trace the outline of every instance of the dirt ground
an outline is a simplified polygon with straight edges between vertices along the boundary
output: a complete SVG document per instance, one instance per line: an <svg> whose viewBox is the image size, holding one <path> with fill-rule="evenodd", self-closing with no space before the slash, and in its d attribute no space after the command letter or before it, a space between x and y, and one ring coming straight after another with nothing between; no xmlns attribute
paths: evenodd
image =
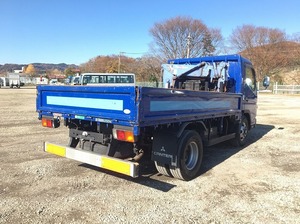
<svg viewBox="0 0 300 224"><path fill-rule="evenodd" d="M206 151L201 175L192 181L186 182L159 175L155 173L135 179L122 176L70 160L45 153L42 146L43 141L66 144L68 140L68 130L63 126L57 129L43 128L35 110L36 89L7 89L1 88L0 94L0 223L137 223L300 223L300 96L285 96L259 93L257 127L250 132L249 143L243 148L235 148L227 144L221 144L210 148Z"/></svg>

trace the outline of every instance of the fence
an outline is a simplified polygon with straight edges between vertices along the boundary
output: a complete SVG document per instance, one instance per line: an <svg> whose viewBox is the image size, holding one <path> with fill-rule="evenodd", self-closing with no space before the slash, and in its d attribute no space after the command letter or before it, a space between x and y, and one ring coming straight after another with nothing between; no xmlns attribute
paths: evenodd
<svg viewBox="0 0 300 224"><path fill-rule="evenodd" d="M300 94L300 85L278 85L276 82L273 86L273 93L276 94Z"/></svg>
<svg viewBox="0 0 300 224"><path fill-rule="evenodd" d="M280 85L276 82L274 83L270 83L270 86L266 89L263 85L262 83L257 83L258 89L261 92L269 92L275 94L300 94L300 85Z"/></svg>

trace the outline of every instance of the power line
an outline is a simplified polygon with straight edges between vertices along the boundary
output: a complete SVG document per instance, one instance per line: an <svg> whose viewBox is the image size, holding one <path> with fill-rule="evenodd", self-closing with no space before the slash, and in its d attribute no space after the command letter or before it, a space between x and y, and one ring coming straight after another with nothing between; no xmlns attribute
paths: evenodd
<svg viewBox="0 0 300 224"><path fill-rule="evenodd" d="M121 55L128 54L134 54L135 55L140 54L144 54L148 52L119 52L118 63L118 73L120 73L121 63Z"/></svg>
<svg viewBox="0 0 300 224"><path fill-rule="evenodd" d="M121 54L145 54L149 52L147 52L118 52Z"/></svg>

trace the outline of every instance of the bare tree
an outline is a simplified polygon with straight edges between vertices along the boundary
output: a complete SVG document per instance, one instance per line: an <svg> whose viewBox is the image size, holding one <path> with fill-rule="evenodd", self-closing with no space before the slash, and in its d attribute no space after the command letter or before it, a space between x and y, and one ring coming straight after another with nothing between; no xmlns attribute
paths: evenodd
<svg viewBox="0 0 300 224"><path fill-rule="evenodd" d="M288 53L290 56L292 60L288 60L290 61L289 67L291 72L289 74L287 78L290 82L291 84L295 84L299 85L300 83L300 32L293 34L290 38L291 42L290 43L291 46L289 51Z"/></svg>
<svg viewBox="0 0 300 224"><path fill-rule="evenodd" d="M153 27L150 30L150 34L154 37L154 42L152 46L152 50L159 55L164 59L183 58L187 56L187 53L190 57L194 57L213 54L216 50L219 44L223 39L220 30L216 29L210 29L200 20L195 20L189 17L181 17L179 16L165 21L160 23L155 23Z"/></svg>
<svg viewBox="0 0 300 224"><path fill-rule="evenodd" d="M141 75L142 76L144 81L151 81L160 82L162 78L161 77L161 61L157 58L150 55L144 55L140 60L140 67L142 68Z"/></svg>
<svg viewBox="0 0 300 224"><path fill-rule="evenodd" d="M244 25L240 27L238 27L235 29L230 37L231 44L240 52L246 50L251 49L255 47L264 46L268 44L273 44L285 41L287 38L286 39L286 34L285 32L278 29L275 29L263 27L257 27L253 25Z"/></svg>
<svg viewBox="0 0 300 224"><path fill-rule="evenodd" d="M281 68L287 64L287 59L282 53L283 43L287 40L285 32L278 29L275 29L263 27L258 27L251 25L244 25L235 29L230 37L230 41L234 48L244 56L250 59L253 63L256 69L259 81L261 81L265 75L270 75L276 77Z"/></svg>

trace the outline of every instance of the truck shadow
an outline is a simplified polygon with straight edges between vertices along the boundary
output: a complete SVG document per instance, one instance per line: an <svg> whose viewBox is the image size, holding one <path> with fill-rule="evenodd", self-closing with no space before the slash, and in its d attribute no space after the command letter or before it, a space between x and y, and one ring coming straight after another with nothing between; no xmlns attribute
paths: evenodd
<svg viewBox="0 0 300 224"><path fill-rule="evenodd" d="M248 143L243 147L234 147L228 143L221 143L217 145L211 147L205 148L203 160L202 167L199 174L196 178L202 175L206 175L207 172L219 164L223 162L231 157L248 146L256 142L270 131L275 128L273 125L257 124L254 130L249 132L248 139ZM163 176L157 172L154 166L149 166L141 170L141 176L135 179L113 172L86 164L79 165L114 176L121 178L128 181L134 182L138 184L164 192L167 192L176 187L178 186L167 182L174 181L169 177Z"/></svg>
<svg viewBox="0 0 300 224"><path fill-rule="evenodd" d="M245 146L241 147L233 147L229 142L223 143L210 147L207 148L204 152L204 154L202 166L199 176L203 175L216 166L221 163L228 159L240 151L252 144L256 142L273 129L275 128L273 125L257 124L255 128L249 132L248 137L247 143Z"/></svg>
<svg viewBox="0 0 300 224"><path fill-rule="evenodd" d="M221 143L215 146L209 147L204 150L204 155L203 160L202 167L199 174L196 178L198 178L202 175L206 175L206 173L229 158L250 145L258 141L270 131L276 127L272 125L261 124L257 124L255 128L249 132L246 146L240 147L233 147L229 142ZM157 172L154 168L154 173L148 177L144 177L136 179L135 182L159 190L166 192L177 186L172 184L168 183L170 177L166 177L157 173Z"/></svg>

